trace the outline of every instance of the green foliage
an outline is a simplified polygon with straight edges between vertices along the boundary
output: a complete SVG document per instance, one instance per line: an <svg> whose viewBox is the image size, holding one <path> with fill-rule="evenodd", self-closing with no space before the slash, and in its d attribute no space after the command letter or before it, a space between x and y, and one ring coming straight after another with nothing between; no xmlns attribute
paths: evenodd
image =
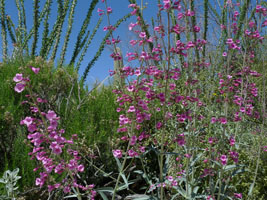
<svg viewBox="0 0 267 200"><path fill-rule="evenodd" d="M48 103L42 109L47 111L52 108L61 117L60 126L66 130L65 136L69 138L74 134L78 134L79 138L83 138L78 142L82 152L87 152L92 146L98 146L101 150L101 154L108 159L111 155L107 153L111 151L111 146L104 145L113 137L118 137L115 135L118 115L116 111L115 97L110 86L101 86L101 84L96 84L92 90L84 87L84 83L78 80L78 74L72 65L55 69L52 62L46 62L41 57L37 57L33 60L25 58L22 60L13 60L8 63L2 64L0 68L0 81L2 81L0 88L0 108L1 112L0 119L0 154L6 157L0 157L1 162L7 165L1 165L0 173L5 169L10 169L14 167L19 167L24 177L19 182L22 188L28 188L34 185L35 178L36 174L32 172L36 165L34 161L30 160L28 153L31 152L31 144L25 143L27 140L26 130L18 125L21 120L30 115L29 106L25 104L21 106L20 102L24 99L24 93L20 94L15 93L13 78L18 71L23 71L31 74L31 82L33 85L33 91L38 94L40 98L47 99ZM40 69L38 76L34 75L29 68L29 66L39 67Z"/></svg>

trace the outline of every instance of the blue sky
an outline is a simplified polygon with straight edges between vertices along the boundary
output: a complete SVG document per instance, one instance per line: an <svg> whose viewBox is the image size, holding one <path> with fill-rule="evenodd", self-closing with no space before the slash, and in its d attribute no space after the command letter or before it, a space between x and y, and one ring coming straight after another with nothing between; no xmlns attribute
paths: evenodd
<svg viewBox="0 0 267 200"><path fill-rule="evenodd" d="M88 83L94 83L96 80L101 81L105 79L109 74L109 69L113 69L113 61L110 57L111 51L109 48L105 48L101 56L95 64L91 69L88 75L87 80ZM68 63L72 54L76 40L78 34L81 26L91 2L87 0L78 0L77 7L76 5L75 11L73 27L68 48L66 55L66 62ZM103 27L107 25L107 20L105 16L102 23L102 24L89 48L80 68L79 74L82 75L85 68L95 54L102 40L106 33L103 31ZM115 25L116 21L131 11L128 7L128 0L108 0L108 5L113 9L113 13L110 15L111 23ZM128 41L131 36L128 30L128 24L131 22L135 22L135 18L132 17L122 24L114 33L114 37L120 36L122 42L118 45L123 49L124 55L127 50L126 46ZM15 0L6 0L6 14L10 16L16 27L18 21L17 16L17 10L15 4ZM33 0L25 0L25 6L27 23L28 31L33 25ZM155 0L145 0L144 5L146 2L151 6L147 9L143 12L149 17L146 19L151 19L151 16L157 12L157 8ZM90 25L88 26L91 31L99 18L97 11L97 7L98 8L104 9L104 3L99 2L96 7L93 14ZM57 13L57 5L56 0L53 1L51 14L50 19L50 30L51 30L56 19ZM41 44L42 28L42 23L39 34L39 40L38 47L40 48ZM67 28L67 17L66 19L63 30L63 37ZM9 38L9 54L13 53L12 52L11 43ZM42 9L45 2L45 0L41 0L40 8ZM61 45L57 54L58 57L60 55ZM61 44L63 44L64 37L61 38ZM139 1L136 2L140 3ZM2 55L2 49L1 52Z"/></svg>

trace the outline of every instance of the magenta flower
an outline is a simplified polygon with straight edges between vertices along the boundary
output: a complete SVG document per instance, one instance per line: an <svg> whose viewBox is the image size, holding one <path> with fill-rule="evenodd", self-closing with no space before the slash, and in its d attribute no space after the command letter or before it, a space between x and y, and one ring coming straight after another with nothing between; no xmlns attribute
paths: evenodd
<svg viewBox="0 0 267 200"><path fill-rule="evenodd" d="M227 124L227 119L223 117L221 118L220 119L221 124Z"/></svg>
<svg viewBox="0 0 267 200"><path fill-rule="evenodd" d="M25 88L25 84L23 83L17 83L14 89L16 92L21 93Z"/></svg>
<svg viewBox="0 0 267 200"><path fill-rule="evenodd" d="M46 113L46 118L49 120L55 119L56 117L56 113L53 111L49 110L47 114Z"/></svg>
<svg viewBox="0 0 267 200"><path fill-rule="evenodd" d="M208 141L211 145L214 141L212 140L215 140L211 137L209 137Z"/></svg>
<svg viewBox="0 0 267 200"><path fill-rule="evenodd" d="M142 146L140 147L139 148L140 152L144 153L145 152L145 148L146 147Z"/></svg>
<svg viewBox="0 0 267 200"><path fill-rule="evenodd" d="M79 172L83 172L84 171L84 167L81 163L81 165L78 165L77 169Z"/></svg>
<svg viewBox="0 0 267 200"><path fill-rule="evenodd" d="M66 186L65 188L64 186L63 192L65 193L69 193L71 191L70 186Z"/></svg>
<svg viewBox="0 0 267 200"><path fill-rule="evenodd" d="M36 68L31 66L32 71L36 74L38 74L40 70L40 68Z"/></svg>
<svg viewBox="0 0 267 200"><path fill-rule="evenodd" d="M214 123L218 120L214 117L211 118L211 123Z"/></svg>
<svg viewBox="0 0 267 200"><path fill-rule="evenodd" d="M171 3L170 0L163 0L164 8L165 9L169 9L171 7Z"/></svg>
<svg viewBox="0 0 267 200"><path fill-rule="evenodd" d="M32 125L33 119L31 117L27 117L23 120L23 124L25 124L28 128L31 123Z"/></svg>
<svg viewBox="0 0 267 200"><path fill-rule="evenodd" d="M227 56L227 52L223 52L222 56L225 57Z"/></svg>
<svg viewBox="0 0 267 200"><path fill-rule="evenodd" d="M137 138L135 135L131 137L130 144L132 146L136 144Z"/></svg>
<svg viewBox="0 0 267 200"><path fill-rule="evenodd" d="M227 156L225 155L221 155L220 159L222 164L222 165L226 165L227 161Z"/></svg>
<svg viewBox="0 0 267 200"><path fill-rule="evenodd" d="M136 111L134 106L130 106L128 110L128 112L135 112Z"/></svg>
<svg viewBox="0 0 267 200"><path fill-rule="evenodd" d="M235 138L232 136L229 141L230 142L230 146L233 146L235 143Z"/></svg>
<svg viewBox="0 0 267 200"><path fill-rule="evenodd" d="M21 74L16 74L16 75L13 79L14 82L19 82L23 80L23 75Z"/></svg>
<svg viewBox="0 0 267 200"><path fill-rule="evenodd" d="M41 178L36 178L36 183L35 181L36 186L40 185L41 188L44 183L45 182L40 179Z"/></svg>
<svg viewBox="0 0 267 200"><path fill-rule="evenodd" d="M128 154L130 157L134 157L138 156L138 153L131 149L128 151Z"/></svg>
<svg viewBox="0 0 267 200"><path fill-rule="evenodd" d="M130 25L128 27L130 31L136 26L139 24L136 23L130 23Z"/></svg>
<svg viewBox="0 0 267 200"><path fill-rule="evenodd" d="M146 38L146 33L145 32L141 32L139 35L140 38Z"/></svg>
<svg viewBox="0 0 267 200"><path fill-rule="evenodd" d="M107 13L112 13L112 8L110 7L107 8Z"/></svg>
<svg viewBox="0 0 267 200"><path fill-rule="evenodd" d="M194 32L199 32L200 31L200 27L196 26L194 26Z"/></svg>
<svg viewBox="0 0 267 200"><path fill-rule="evenodd" d="M239 198L237 199L242 199L242 193L234 193L234 197Z"/></svg>
<svg viewBox="0 0 267 200"><path fill-rule="evenodd" d="M62 153L62 149L60 145L58 144L56 143L58 142L52 142L50 146L50 147L52 150L52 152L58 155Z"/></svg>
<svg viewBox="0 0 267 200"><path fill-rule="evenodd" d="M121 150L117 149L118 150L113 150L113 156L117 158L121 158L122 157L122 153Z"/></svg>
<svg viewBox="0 0 267 200"><path fill-rule="evenodd" d="M234 43L232 38L228 38L230 39L227 39L226 44L230 44L229 45Z"/></svg>
<svg viewBox="0 0 267 200"><path fill-rule="evenodd" d="M158 129L160 129L162 126L163 125L162 122L157 122L156 127Z"/></svg>
<svg viewBox="0 0 267 200"><path fill-rule="evenodd" d="M238 162L239 154L238 153L234 151L230 151L230 156L232 160L236 163Z"/></svg>

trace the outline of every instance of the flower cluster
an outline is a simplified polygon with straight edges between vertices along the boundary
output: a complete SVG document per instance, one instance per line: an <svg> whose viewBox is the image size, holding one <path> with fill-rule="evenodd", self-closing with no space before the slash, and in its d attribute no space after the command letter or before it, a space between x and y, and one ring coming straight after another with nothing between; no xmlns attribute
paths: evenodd
<svg viewBox="0 0 267 200"><path fill-rule="evenodd" d="M83 186L82 184L78 183L77 174L84 171L84 167L83 164L79 164L81 157L76 149L75 151L74 140L78 136L74 134L71 139L67 139L64 137L65 131L64 129L58 129L60 117L52 109L45 112L40 111L41 104L48 102L46 100L39 97L30 90L28 86L30 94L25 96L30 100L24 102L28 102L31 106L31 110L32 116L28 116L21 120L20 125L25 125L29 133L27 137L33 146L32 152L29 153L32 159L36 159L39 164L33 171L40 171L38 177L35 182L36 185L42 187L47 183L48 191L50 192L56 189L61 189L65 193L70 193L72 186L83 191L87 191L88 195L93 200L96 193L93 189L95 185L89 185ZM20 93L27 87L26 80L29 85L30 83L30 78L23 78L23 74L18 74L12 79L16 82L15 91ZM53 180L55 175L59 175L63 177L58 181ZM39 68L35 68L31 66L32 71L36 74L39 72Z"/></svg>

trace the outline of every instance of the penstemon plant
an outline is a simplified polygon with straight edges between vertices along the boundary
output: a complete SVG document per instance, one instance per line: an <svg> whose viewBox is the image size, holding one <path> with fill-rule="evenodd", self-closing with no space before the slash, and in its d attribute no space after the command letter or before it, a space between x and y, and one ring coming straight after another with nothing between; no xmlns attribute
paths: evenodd
<svg viewBox="0 0 267 200"><path fill-rule="evenodd" d="M116 198L116 194L120 189L119 182L121 177L127 185L126 169L130 168L132 163L139 162L141 166L141 173L146 181L145 194L139 199L174 199L178 198L191 199L241 199L242 195L235 187L233 181L240 174L247 171L246 166L239 159L239 152L242 146L240 124L251 119L264 121L265 112L261 113L254 104L258 101L258 89L252 80L261 76L258 72L252 69L255 55L255 47L264 40L254 22L251 21L244 25L244 17L248 8L248 1L241 6L230 1L225 1L223 10L224 14L221 27L222 32L221 37L223 51L221 57L223 67L219 68L215 74L208 73L213 67L205 57L205 50L207 34L207 21L205 22L204 39L200 39L200 28L197 23L194 2L164 0L162 4L158 4L158 25L153 27L155 35L150 35L142 15L143 7L139 7L135 1L130 1L131 14L137 16L137 21L129 25L129 30L137 34L137 39L129 41L133 47L137 45L141 46L141 52L127 52L128 62L139 61L138 67L133 67L126 65L118 71L117 69L111 72L123 80L127 80L127 85L119 84L114 91L117 96L119 106L117 110L120 114L118 133L125 134L121 139L122 144L126 141L125 148L112 150L119 167L119 172L115 186L111 192L113 200ZM214 79L218 85L206 92L216 96L211 101L204 96L204 84L203 77ZM153 167L145 162L151 151L155 152L157 159L156 175L147 174ZM107 42L107 45L113 45L115 51L110 55L115 61L122 60L121 53L117 51L117 42L111 33L113 43ZM107 2L103 0L105 4L109 30L113 28L108 19L112 9L107 6ZM258 20L260 24L261 14L266 15L266 9L257 5ZM162 23L162 17L164 13L168 22ZM240 30L248 28L241 37ZM262 23L262 27L266 27L266 20ZM205 11L209 3L205 1ZM203 57L200 61L201 50ZM241 8L241 14L237 11ZM147 196L147 192L152 194Z"/></svg>
<svg viewBox="0 0 267 200"><path fill-rule="evenodd" d="M26 126L28 133L27 137L32 144L33 148L32 152L30 153L31 159L36 159L38 162L38 166L33 170L39 173L40 177L36 178L35 184L40 187L47 186L49 194L52 196L52 192L56 190L61 190L66 194L73 194L64 198L78 197L77 199L81 200L84 195L93 200L96 193L93 189L95 185L91 185L80 183L79 174L84 171L84 165L79 163L81 158L75 146L74 141L77 137L76 133L69 139L64 137L65 129L58 129L60 118L52 109L45 112L41 110L47 102L46 100L41 98L35 93L32 90L31 82L29 76L38 74L40 69L32 66L29 66L32 72L30 73L17 73L13 80L16 84L14 90L18 93L22 93L25 89L29 93L26 95L27 99L23 104L29 104L32 116L28 116L20 122L20 126Z"/></svg>

